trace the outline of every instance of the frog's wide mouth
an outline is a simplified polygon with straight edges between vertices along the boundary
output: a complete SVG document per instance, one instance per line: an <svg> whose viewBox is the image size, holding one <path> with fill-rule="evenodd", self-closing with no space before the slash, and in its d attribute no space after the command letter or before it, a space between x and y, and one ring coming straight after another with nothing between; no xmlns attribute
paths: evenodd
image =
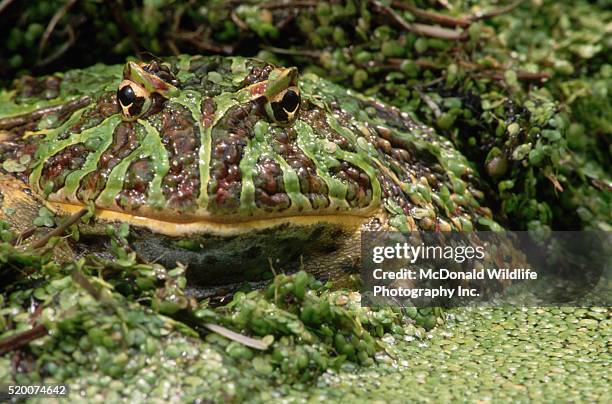
<svg viewBox="0 0 612 404"><path fill-rule="evenodd" d="M287 224L298 226L308 226L320 223L327 223L351 229L357 229L368 219L375 215L377 211L370 208L332 214L323 214L309 213L294 215L249 218L245 220L235 221L225 220L221 217L215 220L208 218L191 218L181 221L176 220L172 217L155 217L138 215L101 208L97 208L95 215L98 221L110 223L126 223L132 226L147 228L153 232L172 237L181 237L198 234L208 234L224 236L236 235ZM46 205L57 214L69 215L78 212L84 206L64 203L47 201Z"/></svg>

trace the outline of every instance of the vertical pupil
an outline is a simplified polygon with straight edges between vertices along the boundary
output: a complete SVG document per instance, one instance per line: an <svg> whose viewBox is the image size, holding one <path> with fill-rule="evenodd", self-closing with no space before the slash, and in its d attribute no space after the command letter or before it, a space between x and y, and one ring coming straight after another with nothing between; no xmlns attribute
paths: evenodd
<svg viewBox="0 0 612 404"><path fill-rule="evenodd" d="M131 104L135 101L136 97L134 92L131 86L127 85L118 90L117 95L119 101L123 106L127 106Z"/></svg>

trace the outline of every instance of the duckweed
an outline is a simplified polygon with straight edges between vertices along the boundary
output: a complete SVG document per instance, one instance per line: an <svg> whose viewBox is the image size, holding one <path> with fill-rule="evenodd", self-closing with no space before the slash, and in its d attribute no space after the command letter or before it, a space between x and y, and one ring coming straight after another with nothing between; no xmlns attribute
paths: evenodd
<svg viewBox="0 0 612 404"><path fill-rule="evenodd" d="M106 261L98 257L87 257L63 267L42 256L32 257L5 243L0 243L0 275L5 276L16 266L37 270L30 276L4 285L0 300L0 323L5 325L0 341L42 323L48 333L28 343L17 357L12 349L0 356L0 383L69 383L72 397L93 402L118 401L142 402L175 400L188 401L204 397L215 402L234 400L300 402L310 398L316 401L375 400L435 400L600 401L609 396L609 382L604 377L612 359L608 345L612 311L604 307L518 308L463 308L444 313L438 308L373 311L360 306L360 294L346 290L335 290L304 272L277 275L265 290L237 293L227 305L212 307L207 301L197 302L184 294L183 267L169 271L159 266L136 263L133 256L124 252L121 259ZM268 350L256 350L215 333L202 332L202 325L212 322L266 342ZM120 287L134 278L149 280L127 289ZM164 303L169 301L173 308L169 311Z"/></svg>

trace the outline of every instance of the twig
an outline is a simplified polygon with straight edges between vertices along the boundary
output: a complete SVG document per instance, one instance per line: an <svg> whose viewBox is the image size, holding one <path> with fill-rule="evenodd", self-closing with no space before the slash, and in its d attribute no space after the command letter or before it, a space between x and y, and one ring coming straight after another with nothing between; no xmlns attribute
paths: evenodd
<svg viewBox="0 0 612 404"><path fill-rule="evenodd" d="M232 10L232 13L231 11L230 16L233 22L241 29L245 31L247 31L249 30L249 26Z"/></svg>
<svg viewBox="0 0 612 404"><path fill-rule="evenodd" d="M32 314L29 319L29 321L30 325L34 325L42 313L45 306L42 304L38 304L35 308ZM31 297L32 303L33 304L35 304L35 300Z"/></svg>
<svg viewBox="0 0 612 404"><path fill-rule="evenodd" d="M518 81L542 81L547 79L551 77L550 73L544 72L530 72L522 70L516 71ZM502 65L500 68L495 71L489 70L485 70L481 71L482 75L486 76L499 81L505 80L504 74L498 71L503 69ZM459 64L469 70L476 71L480 70L479 66L473 63L465 61L459 61Z"/></svg>
<svg viewBox="0 0 612 404"><path fill-rule="evenodd" d="M529 72L520 70L516 72L518 80L523 81L537 81L537 82L549 79L551 75L546 72ZM494 73L490 76L496 80L505 80L504 74L499 73Z"/></svg>
<svg viewBox="0 0 612 404"><path fill-rule="evenodd" d="M58 236L62 235L65 231L67 229L78 221L82 217L88 212L88 208L84 208L73 214L63 223L51 231L41 238L32 243L31 248L34 249L40 248L45 246L52 237Z"/></svg>
<svg viewBox="0 0 612 404"><path fill-rule="evenodd" d="M104 303L104 299L100 291L94 287L84 274L80 270L75 267L71 274L73 280L87 292L96 300Z"/></svg>
<svg viewBox="0 0 612 404"><path fill-rule="evenodd" d="M443 68L436 65L436 64L429 60L425 59L416 59L414 62L417 66L422 67L427 69L442 70ZM385 60L391 65L395 67L400 66L407 59L395 58L389 58Z"/></svg>
<svg viewBox="0 0 612 404"><path fill-rule="evenodd" d="M114 0L103 0L107 6L120 29L126 34L127 34L131 45L137 57L141 59L140 43L138 37L135 32L130 25L126 23L122 13L123 12L123 8L121 3Z"/></svg>
<svg viewBox="0 0 612 404"><path fill-rule="evenodd" d="M255 349L262 350L268 350L269 345L260 340L249 337L235 332L229 329L219 325L211 323L205 323L204 326L210 330L225 337L229 339L240 343L244 345Z"/></svg>
<svg viewBox="0 0 612 404"><path fill-rule="evenodd" d="M421 9L411 4L407 4L397 0L392 2L392 7L403 10L408 11L418 18L435 22L441 25L445 26L466 28L476 21L494 17L511 12L527 0L519 0L509 5L488 11L483 11L464 17L455 17L431 11Z"/></svg>
<svg viewBox="0 0 612 404"><path fill-rule="evenodd" d="M458 17L454 17L439 13L420 9L411 4L407 4L399 1L393 1L392 6L396 8L408 11L417 17L423 19L432 21L444 26L459 27L465 28L470 26L471 20L463 18Z"/></svg>
<svg viewBox="0 0 612 404"><path fill-rule="evenodd" d="M510 12L519 6L527 0L519 0L507 6L502 7L488 11L478 12L468 18L472 21L475 21L490 18L504 14Z"/></svg>
<svg viewBox="0 0 612 404"><path fill-rule="evenodd" d="M612 192L612 182L606 182L601 180L595 179L592 178L591 181L594 186L603 191L610 192Z"/></svg>
<svg viewBox="0 0 612 404"><path fill-rule="evenodd" d="M50 55L44 59L40 60L36 62L36 66L40 67L45 66L50 63L57 59L65 53L76 41L76 35L72 26L70 24L65 28L68 35L68 40L61 45L57 50Z"/></svg>
<svg viewBox="0 0 612 404"><path fill-rule="evenodd" d="M269 51L273 53L281 54L285 55L302 56L314 58L320 58L322 54L322 51L312 50L289 49L267 46L262 46L262 49Z"/></svg>
<svg viewBox="0 0 612 404"><path fill-rule="evenodd" d="M175 43L172 39L168 39L166 42L167 45L171 53L176 56L180 55L180 51Z"/></svg>
<svg viewBox="0 0 612 404"><path fill-rule="evenodd" d="M6 338L0 342L0 356L6 353L22 347L28 344L28 343L44 336L48 333L46 329L43 324L38 324L30 329L11 336Z"/></svg>
<svg viewBox="0 0 612 404"><path fill-rule="evenodd" d="M552 183L556 191L561 192L565 191L564 190L562 186L558 180L552 173L547 173L549 174L545 174L546 178Z"/></svg>
<svg viewBox="0 0 612 404"><path fill-rule="evenodd" d="M448 2L447 0L437 0L437 3L441 5L443 7L451 11L452 7Z"/></svg>
<svg viewBox="0 0 612 404"><path fill-rule="evenodd" d="M227 55L233 53L233 47L226 45L220 45L203 42L200 38L202 37L202 29L198 28L195 32L177 32L172 35L173 39L181 40L189 43L194 46L199 50L214 53L223 54Z"/></svg>
<svg viewBox="0 0 612 404"><path fill-rule="evenodd" d="M271 10L273 9L296 8L304 8L317 7L317 1L299 0L294 1L278 1L265 3L260 5L259 7Z"/></svg>
<svg viewBox="0 0 612 404"><path fill-rule="evenodd" d="M0 12L1 14L4 10L6 8L15 0L2 0L0 3Z"/></svg>
<svg viewBox="0 0 612 404"><path fill-rule="evenodd" d="M464 40L468 38L467 32L460 32L440 27L414 23L409 23L405 20L391 8L382 4L379 0L371 0L370 2L374 5L377 10L386 14L400 27L405 30L411 32L421 35L440 39L451 40Z"/></svg>
<svg viewBox="0 0 612 404"><path fill-rule="evenodd" d="M64 17L69 10L76 2L76 0L69 0L55 13L49 22L43 34L39 43L39 54L43 54L42 53L45 47L58 22Z"/></svg>
<svg viewBox="0 0 612 404"><path fill-rule="evenodd" d="M10 244L14 246L14 245L18 244L32 236L36 231L39 228L35 227L30 227L22 232L11 240Z"/></svg>
<svg viewBox="0 0 612 404"><path fill-rule="evenodd" d="M433 100L433 99L423 92L417 89L416 90L417 92L422 99L425 103L433 112L435 117L437 118L441 116L442 112L440 108Z"/></svg>

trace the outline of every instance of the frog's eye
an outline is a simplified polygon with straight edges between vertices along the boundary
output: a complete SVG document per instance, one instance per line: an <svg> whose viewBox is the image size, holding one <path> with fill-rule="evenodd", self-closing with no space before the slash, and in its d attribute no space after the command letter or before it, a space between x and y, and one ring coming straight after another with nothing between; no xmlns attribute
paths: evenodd
<svg viewBox="0 0 612 404"><path fill-rule="evenodd" d="M299 89L295 86L291 86L277 94L277 95L267 102L265 107L267 113L272 120L281 123L287 123L293 120L296 113L297 113L301 99Z"/></svg>
<svg viewBox="0 0 612 404"><path fill-rule="evenodd" d="M151 97L150 93L137 83L129 80L123 80L120 84L117 93L117 99L122 109L123 116L128 120L134 120L146 113L151 105Z"/></svg>

